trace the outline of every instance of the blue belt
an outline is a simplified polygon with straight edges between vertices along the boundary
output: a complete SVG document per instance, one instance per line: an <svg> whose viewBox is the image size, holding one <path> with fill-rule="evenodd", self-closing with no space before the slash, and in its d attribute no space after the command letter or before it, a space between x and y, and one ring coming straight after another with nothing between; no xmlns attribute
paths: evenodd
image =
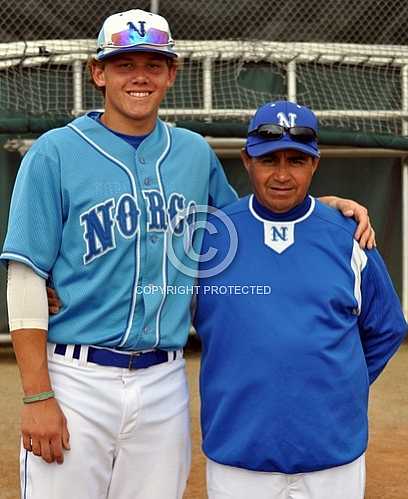
<svg viewBox="0 0 408 499"><path fill-rule="evenodd" d="M141 369L146 368L172 360L176 360L176 352L169 352L161 350L156 350L149 352L119 352L106 349L89 346L88 347L87 361L101 365L131 369ZM55 354L65 355L68 346L64 344L56 344L54 351ZM73 358L79 359L81 350L81 345L74 345Z"/></svg>

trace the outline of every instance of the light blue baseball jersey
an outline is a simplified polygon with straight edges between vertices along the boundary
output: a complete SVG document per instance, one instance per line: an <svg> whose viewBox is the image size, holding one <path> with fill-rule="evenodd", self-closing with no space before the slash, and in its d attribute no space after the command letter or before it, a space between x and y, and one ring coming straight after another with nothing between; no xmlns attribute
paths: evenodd
<svg viewBox="0 0 408 499"><path fill-rule="evenodd" d="M407 327L399 301L380 255L376 250L362 251L353 237L356 225L337 212L310 198L287 214L273 214L250 197L241 200L223 210L230 218L238 233L237 254L228 268L213 277L201 278L197 306L196 327L203 344L200 383L203 450L210 459L226 465L267 472L299 473L330 468L353 461L366 450L368 433L367 412L369 386L380 373L405 336ZM201 265L201 271L216 266L222 261L230 246L230 231L215 217L210 217L218 232L205 234L203 252L212 246L215 259Z"/></svg>
<svg viewBox="0 0 408 499"><path fill-rule="evenodd" d="M62 303L62 310L50 319L48 338L50 342L73 344L93 344L130 350L157 348L171 350L184 346L189 331L191 291L195 277L178 271L181 263L194 270L197 264L188 257L184 247L191 236L189 232L199 205L225 206L237 198L228 183L218 159L202 137L187 130L170 127L158 119L155 129L136 149L88 115L75 120L65 127L48 132L37 140L24 158L17 177L12 198L8 229L1 259L22 261L31 267L41 276L52 281ZM201 246L200 234L195 234L194 245ZM168 259L169 247L174 250L175 259Z"/></svg>

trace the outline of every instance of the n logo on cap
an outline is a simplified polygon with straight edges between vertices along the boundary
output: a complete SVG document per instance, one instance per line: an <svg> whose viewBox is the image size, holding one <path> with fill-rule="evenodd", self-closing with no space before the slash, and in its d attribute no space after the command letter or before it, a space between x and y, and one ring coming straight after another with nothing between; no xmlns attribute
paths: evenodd
<svg viewBox="0 0 408 499"><path fill-rule="evenodd" d="M129 30L133 30L137 32L140 37L144 37L146 33L145 28L146 21L139 21L139 29L137 28L136 27L133 22L128 22L127 24L129 28Z"/></svg>
<svg viewBox="0 0 408 499"><path fill-rule="evenodd" d="M290 128L295 126L296 122L297 115L294 113L288 113L288 115L282 112L278 112L280 113L277 113L277 118L278 116L280 126L284 126L286 128Z"/></svg>

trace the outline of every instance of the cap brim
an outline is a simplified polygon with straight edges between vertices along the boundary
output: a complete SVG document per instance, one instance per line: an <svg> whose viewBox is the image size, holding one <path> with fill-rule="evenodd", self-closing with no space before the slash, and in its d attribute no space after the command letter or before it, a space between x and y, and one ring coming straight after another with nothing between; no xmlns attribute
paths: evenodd
<svg viewBox="0 0 408 499"><path fill-rule="evenodd" d="M279 140L257 140L253 137L249 138L253 140L247 140L246 149L249 155L253 157L265 156L266 154L278 151L291 149L299 151L317 158L320 157L320 152L316 141L305 143L292 140L286 136Z"/></svg>
<svg viewBox="0 0 408 499"><path fill-rule="evenodd" d="M166 48L155 47L147 45L137 45L135 46L127 47L123 47L115 49L104 49L99 52L95 55L96 60L101 61L114 56L125 53L134 52L143 52L156 53L164 56L170 58L177 58L178 54Z"/></svg>

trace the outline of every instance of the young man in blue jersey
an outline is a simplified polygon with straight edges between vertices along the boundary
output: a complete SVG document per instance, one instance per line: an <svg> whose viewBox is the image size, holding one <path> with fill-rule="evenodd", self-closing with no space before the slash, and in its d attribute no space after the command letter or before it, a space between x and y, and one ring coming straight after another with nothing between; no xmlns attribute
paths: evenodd
<svg viewBox="0 0 408 499"><path fill-rule="evenodd" d="M237 199L215 155L202 137L186 130L170 127L157 118L159 105L176 78L176 54L166 19L138 9L109 16L101 29L91 70L94 83L105 92L105 112L92 112L40 137L25 157L16 180L2 259L8 262L8 301L11 332L25 395L22 417L21 482L23 498L181 499L190 465L188 395L182 351L190 328L190 294L169 294L168 286L190 288L195 276L186 276L168 261L167 249L169 232L175 235L172 247L179 261L187 260L182 237L193 220L197 204L223 207ZM59 314L48 318L45 285L51 279L63 305ZM364 209L347 201L343 209L350 208L363 221L358 236L372 244L372 234Z"/></svg>
<svg viewBox="0 0 408 499"><path fill-rule="evenodd" d="M353 238L354 222L310 196L308 192L320 155L317 140L317 117L307 108L288 101L280 101L260 107L251 121L246 144L242 157L255 193L238 201L223 210L236 229L231 229L216 216L211 216L208 221L216 227L203 238L203 253L211 249L214 259L202 264L195 324L202 341L200 389L203 449L207 455L208 499L328 499L363 499L365 483L364 455L367 444L367 410L369 386L381 372L404 338L407 328L398 297L378 251L363 251ZM210 272L221 264L232 243L236 243L236 255L222 272Z"/></svg>
<svg viewBox="0 0 408 499"><path fill-rule="evenodd" d="M197 205L224 206L237 199L216 156L202 137L187 130L170 127L158 118L159 105L176 78L176 51L166 19L137 9L109 16L101 29L91 70L94 83L105 92L105 113L92 112L40 137L24 158L14 187L9 225L1 259L8 261L8 299L11 333L25 393L22 415L21 488L24 499L131 499L181 499L190 467L188 391L182 350L190 327L189 295L167 294L167 286L191 286L194 280L175 269L166 258L167 236L171 221L177 218L173 248L182 262L184 255L183 235ZM51 279L63 306L59 314L48 319L46 281Z"/></svg>

